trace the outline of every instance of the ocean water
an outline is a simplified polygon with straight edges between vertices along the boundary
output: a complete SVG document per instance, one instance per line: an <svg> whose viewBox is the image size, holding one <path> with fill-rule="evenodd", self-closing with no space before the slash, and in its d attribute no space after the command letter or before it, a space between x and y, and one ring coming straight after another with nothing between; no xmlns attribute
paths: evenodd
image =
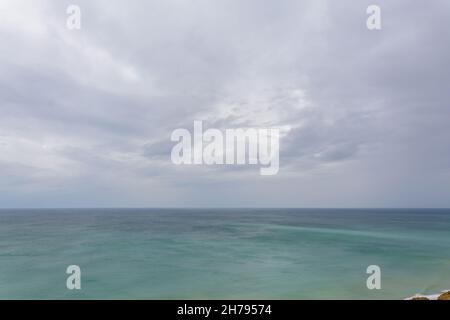
<svg viewBox="0 0 450 320"><path fill-rule="evenodd" d="M0 210L0 299L401 299L417 293L434 293L450 288L450 210L306 209L157 209L10 210ZM66 288L66 268L70 265L80 265L82 289L71 291ZM381 269L381 290L368 290L366 286L366 267L377 264Z"/></svg>

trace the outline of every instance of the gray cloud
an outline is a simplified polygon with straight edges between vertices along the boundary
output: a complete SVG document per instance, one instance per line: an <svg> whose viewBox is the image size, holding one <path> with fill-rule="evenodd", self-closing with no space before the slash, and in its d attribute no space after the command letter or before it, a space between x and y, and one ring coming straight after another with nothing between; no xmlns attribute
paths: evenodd
<svg viewBox="0 0 450 320"><path fill-rule="evenodd" d="M373 1L207 1L96 1L4 0L0 5L0 113L0 206L296 206L409 206L450 207L449 91L450 75L450 6L448 1L376 1L382 8L383 27L382 31L368 31L365 26L367 6ZM206 127L224 128L277 126L287 130L281 141L280 174L270 177L260 177L257 168L251 166L179 167L170 163L170 133L177 128L192 128L194 120L204 120ZM70 31L65 28L66 7L73 2L82 8L82 30Z"/></svg>

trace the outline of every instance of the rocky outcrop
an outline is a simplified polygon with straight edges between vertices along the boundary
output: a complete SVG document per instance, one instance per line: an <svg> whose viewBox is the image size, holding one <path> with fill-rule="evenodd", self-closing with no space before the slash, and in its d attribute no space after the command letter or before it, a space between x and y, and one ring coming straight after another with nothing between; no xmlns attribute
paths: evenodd
<svg viewBox="0 0 450 320"><path fill-rule="evenodd" d="M426 295L417 294L413 296L406 299L407 300L450 300L450 290L446 290L448 291L444 291L440 294Z"/></svg>
<svg viewBox="0 0 450 320"><path fill-rule="evenodd" d="M438 300L450 300L450 291L446 291L448 292L445 292L440 295L439 296L437 299Z"/></svg>

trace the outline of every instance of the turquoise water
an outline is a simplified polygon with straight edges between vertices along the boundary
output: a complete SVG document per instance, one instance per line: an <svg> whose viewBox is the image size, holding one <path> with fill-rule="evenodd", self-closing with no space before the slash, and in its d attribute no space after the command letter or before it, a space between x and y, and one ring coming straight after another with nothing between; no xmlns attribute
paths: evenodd
<svg viewBox="0 0 450 320"><path fill-rule="evenodd" d="M418 293L434 293L450 288L450 210L262 209L202 210L119 209L65 210L0 210L0 299L202 299L338 299L399 299ZM66 290L66 268L70 265L79 265L82 272L82 289L78 291ZM366 286L366 268L370 265L380 265L382 290L368 290Z"/></svg>

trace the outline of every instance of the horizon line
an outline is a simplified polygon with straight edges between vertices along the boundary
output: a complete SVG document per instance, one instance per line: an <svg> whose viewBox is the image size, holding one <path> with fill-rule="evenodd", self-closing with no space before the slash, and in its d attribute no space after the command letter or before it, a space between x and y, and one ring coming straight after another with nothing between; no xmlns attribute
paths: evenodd
<svg viewBox="0 0 450 320"><path fill-rule="evenodd" d="M0 210L93 210L97 209L118 210L124 209L137 210L170 209L182 210L185 209L196 209L200 210L217 209L227 210L236 209L256 209L260 210L281 209L323 210L323 209L346 210L358 210L362 209L367 210L419 210L450 210L450 207L255 207L246 206L238 207L213 207L215 206L207 207L196 207L192 206L180 207L175 206L173 207L158 207L153 207L0 207Z"/></svg>

